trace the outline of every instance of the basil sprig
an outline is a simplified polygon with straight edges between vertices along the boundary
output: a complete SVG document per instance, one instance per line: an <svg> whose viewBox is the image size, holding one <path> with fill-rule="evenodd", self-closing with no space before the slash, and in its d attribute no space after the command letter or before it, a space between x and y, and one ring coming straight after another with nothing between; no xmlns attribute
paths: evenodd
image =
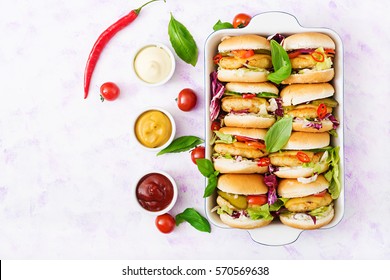
<svg viewBox="0 0 390 280"><path fill-rule="evenodd" d="M292 69L291 63L287 53L281 45L274 40L270 40L271 50L271 55L274 72L269 74L267 78L271 81L277 84L279 84L290 76Z"/></svg>
<svg viewBox="0 0 390 280"><path fill-rule="evenodd" d="M285 117L280 119L271 126L271 127L267 132L265 136L265 143L267 152L272 153L272 152L276 152L283 148L285 146L289 139L291 135L292 127L292 117L288 116L290 117Z"/></svg>
<svg viewBox="0 0 390 280"><path fill-rule="evenodd" d="M229 22L221 22L221 20L217 20L219 21L213 26L213 30L215 31L223 29L228 29L233 28L233 25Z"/></svg>
<svg viewBox="0 0 390 280"><path fill-rule="evenodd" d="M205 198L213 194L214 191L217 185L219 171L215 170L212 162L208 159L197 159L196 161L198 169L201 173L201 174L207 178L208 178L208 183L205 189L203 197Z"/></svg>
<svg viewBox="0 0 390 280"><path fill-rule="evenodd" d="M209 223L207 219L205 218L200 214L193 208L187 208L181 213L176 215L175 219L176 223L176 227L177 226L183 222L185 222L185 221L189 223L195 228L200 231L209 233L211 232L211 228Z"/></svg>
<svg viewBox="0 0 390 280"><path fill-rule="evenodd" d="M178 138L174 140L173 140L171 144L156 154L160 155L168 153L177 153L187 151L197 146L202 143L203 143L203 140L198 137L194 136L182 136Z"/></svg>
<svg viewBox="0 0 390 280"><path fill-rule="evenodd" d="M185 62L194 66L196 65L198 57L198 49L196 43L191 34L184 25L175 19L171 12L171 18L168 27L168 32L171 44L175 51L178 56Z"/></svg>

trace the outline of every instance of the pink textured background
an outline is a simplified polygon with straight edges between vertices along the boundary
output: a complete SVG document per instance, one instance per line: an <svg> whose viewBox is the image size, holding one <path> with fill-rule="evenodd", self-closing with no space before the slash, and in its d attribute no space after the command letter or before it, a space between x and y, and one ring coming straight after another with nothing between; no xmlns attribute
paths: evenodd
<svg viewBox="0 0 390 280"><path fill-rule="evenodd" d="M91 47L98 35L121 16L146 1L102 1L17 0L1 2L0 28L2 35L0 50L1 95L0 110L0 259L205 259L390 259L390 183L389 160L390 117L387 105L390 98L387 81L390 77L389 56L386 47L390 42L389 19L385 1L287 1L220 0L172 1L152 4L143 10L140 16L133 24L117 35L105 50L95 71L89 98L83 101L83 70ZM176 179L181 192L172 213L176 214L188 207L194 207L203 212L203 192L204 180L190 160L187 153L168 155L158 158L135 145L131 132L131 126L137 113L144 107L160 106L170 111L177 120L177 135L195 135L203 137L203 57L204 43L217 19L229 22L239 11L254 15L266 11L283 11L294 14L304 27L330 27L342 37L345 51L345 176L345 215L340 225L328 230L304 232L295 243L277 248L254 243L245 231L213 229L211 234L200 233L188 225L182 224L170 235L162 235L155 229L153 217L142 215L131 203L130 194L135 178L151 169L163 169ZM172 80L163 87L149 88L137 83L131 68L131 61L137 47L155 40L170 45L167 32L170 10L179 21L187 26L197 42L200 54L195 68L177 59L177 69ZM187 114L177 109L174 98L183 87L191 87L199 94L198 107ZM119 101L101 103L98 94L99 86L110 79L123 89Z"/></svg>

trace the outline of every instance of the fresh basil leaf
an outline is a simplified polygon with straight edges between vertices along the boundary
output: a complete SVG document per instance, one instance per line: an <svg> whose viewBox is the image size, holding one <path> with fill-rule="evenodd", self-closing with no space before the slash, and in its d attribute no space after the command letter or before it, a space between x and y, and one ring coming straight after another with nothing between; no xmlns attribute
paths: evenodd
<svg viewBox="0 0 390 280"><path fill-rule="evenodd" d="M214 167L211 161L208 159L202 158L204 159L197 159L196 162L198 169L203 176L208 177L215 173L214 172Z"/></svg>
<svg viewBox="0 0 390 280"><path fill-rule="evenodd" d="M201 215L193 208L187 208L181 213L177 215L176 215L175 219L176 223L177 226L183 222L185 222L185 221L189 223L195 228L200 231L209 233L211 232L211 228L209 223L208 220Z"/></svg>
<svg viewBox="0 0 390 280"><path fill-rule="evenodd" d="M271 55L274 72L269 74L267 79L277 84L279 84L284 80L290 76L292 69L291 63L287 53L280 44L275 41L276 40L272 40L270 41L271 49Z"/></svg>
<svg viewBox="0 0 390 280"><path fill-rule="evenodd" d="M160 155L168 153L177 153L190 150L191 149L197 146L202 143L203 143L203 140L198 137L194 136L182 136L172 141L172 142L169 146L160 151L157 155Z"/></svg>
<svg viewBox="0 0 390 280"><path fill-rule="evenodd" d="M233 25L229 22L221 22L221 20L217 20L219 21L213 26L213 30L215 31L223 29L228 29L233 28Z"/></svg>
<svg viewBox="0 0 390 280"><path fill-rule="evenodd" d="M291 135L292 127L292 117L284 117L279 120L273 124L267 132L265 136L265 143L267 152L272 153L272 152L276 152L283 148L285 146L289 139Z"/></svg>
<svg viewBox="0 0 390 280"><path fill-rule="evenodd" d="M203 197L205 198L211 196L214 192L215 188L217 187L218 177L214 174L212 174L212 175L208 177L208 183L205 189Z"/></svg>
<svg viewBox="0 0 390 280"><path fill-rule="evenodd" d="M194 66L196 65L198 57L198 49L196 43L191 34L185 26L181 23L175 19L171 12L171 18L168 27L168 32L171 44L175 51L178 56L185 62Z"/></svg>

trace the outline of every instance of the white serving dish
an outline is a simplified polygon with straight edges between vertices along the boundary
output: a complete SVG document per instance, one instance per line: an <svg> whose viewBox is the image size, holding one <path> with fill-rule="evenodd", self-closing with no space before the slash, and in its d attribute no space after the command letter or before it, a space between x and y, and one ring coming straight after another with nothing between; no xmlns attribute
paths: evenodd
<svg viewBox="0 0 390 280"><path fill-rule="evenodd" d="M217 47L221 40L225 36L234 36L246 34L257 34L266 37L278 33L287 36L295 33L308 32L320 32L326 34L332 38L336 45L336 54L334 64L335 76L331 83L332 83L335 89L335 99L339 102L339 106L334 110L334 114L340 122L340 126L337 130L338 138L332 137L332 146L340 146L340 170L341 192L339 197L335 202L335 216L331 223L320 229L325 229L332 228L340 222L344 213L344 151L343 110L344 106L343 101L343 44L338 34L332 30L325 28L303 27L293 15L283 12L266 12L254 16L248 26L242 29L225 29L214 32L207 39L205 45L205 95L206 149L206 158L211 159L212 149L210 142L212 137L211 124L209 116L209 109L211 93L210 90L210 73L217 69L213 62L213 58L217 52ZM248 232L254 241L266 245L283 245L291 243L297 240L303 230L292 228L284 225L277 220L269 225L258 229L248 230ZM217 213L210 211L216 206L216 195L214 194L206 199L205 205L207 217L215 226L229 230L233 230L221 222Z"/></svg>

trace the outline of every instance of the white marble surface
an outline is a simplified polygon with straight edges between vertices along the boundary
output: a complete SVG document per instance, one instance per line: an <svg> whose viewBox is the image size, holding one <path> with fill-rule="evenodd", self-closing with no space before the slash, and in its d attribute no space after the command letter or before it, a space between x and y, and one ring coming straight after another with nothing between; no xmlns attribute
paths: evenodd
<svg viewBox="0 0 390 280"><path fill-rule="evenodd" d="M40 0L36 1L17 0L1 2L0 28L2 36L0 47L1 95L0 110L0 259L367 259L390 259L390 202L389 142L390 135L389 94L390 62L387 46L390 42L389 20L386 1L287 1L222 0L172 1L154 3L144 9L136 21L116 36L104 51L94 74L89 99L83 100L83 75L85 63L94 41L102 31L121 16L146 1ZM203 188L204 180L186 153L156 157L135 145L130 128L137 112L144 107L158 105L170 111L177 120L177 135L195 135L203 137L203 57L204 43L217 19L229 22L239 11L254 15L266 11L284 11L295 15L304 27L328 27L338 32L344 42L345 56L345 148L346 158L345 214L341 223L333 229L304 232L294 244L277 247L264 246L253 242L246 231L213 229L211 234L200 233L187 224L180 225L171 235L160 234L154 226L154 218L139 213L131 202L131 189L137 176L155 168L167 171L177 180L180 190L178 202L171 212L176 215L187 207L194 207L204 214ZM135 50L141 44L156 40L169 45L167 31L170 10L179 21L187 26L197 42L200 54L195 68L178 60L176 73L171 81L163 87L149 88L137 83L131 68L131 60ZM199 104L193 112L185 113L177 109L174 99L181 88L192 87L199 95ZM100 103L98 92L99 85L110 80L117 82L123 92L117 101Z"/></svg>

